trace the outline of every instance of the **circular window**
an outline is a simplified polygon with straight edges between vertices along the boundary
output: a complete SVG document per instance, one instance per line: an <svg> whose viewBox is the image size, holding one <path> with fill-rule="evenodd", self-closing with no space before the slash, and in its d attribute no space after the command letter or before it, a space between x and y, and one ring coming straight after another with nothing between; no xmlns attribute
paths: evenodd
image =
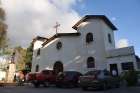
<svg viewBox="0 0 140 93"><path fill-rule="evenodd" d="M56 47L58 50L62 48L62 43L60 42L58 42L56 46Z"/></svg>

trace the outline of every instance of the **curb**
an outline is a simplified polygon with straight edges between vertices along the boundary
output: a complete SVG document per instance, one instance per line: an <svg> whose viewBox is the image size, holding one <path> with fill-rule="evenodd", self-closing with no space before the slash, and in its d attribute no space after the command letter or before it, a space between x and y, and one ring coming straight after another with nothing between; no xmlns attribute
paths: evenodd
<svg viewBox="0 0 140 93"><path fill-rule="evenodd" d="M0 87L9 86L17 86L17 83L0 83Z"/></svg>

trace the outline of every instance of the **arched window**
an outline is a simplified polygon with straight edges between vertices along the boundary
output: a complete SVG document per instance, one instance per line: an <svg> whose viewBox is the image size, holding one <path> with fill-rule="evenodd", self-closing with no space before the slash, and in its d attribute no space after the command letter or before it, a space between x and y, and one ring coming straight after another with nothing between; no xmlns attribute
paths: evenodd
<svg viewBox="0 0 140 93"><path fill-rule="evenodd" d="M37 51L37 56L41 55L40 54L40 47Z"/></svg>
<svg viewBox="0 0 140 93"><path fill-rule="evenodd" d="M108 42L111 43L112 43L111 34L108 34Z"/></svg>
<svg viewBox="0 0 140 93"><path fill-rule="evenodd" d="M95 59L92 57L88 57L87 62L87 68L94 68L95 66Z"/></svg>
<svg viewBox="0 0 140 93"><path fill-rule="evenodd" d="M39 70L39 65L37 63L35 70L35 72L38 72Z"/></svg>
<svg viewBox="0 0 140 93"><path fill-rule="evenodd" d="M91 33L87 33L86 38L86 42L89 43L93 41L93 34Z"/></svg>

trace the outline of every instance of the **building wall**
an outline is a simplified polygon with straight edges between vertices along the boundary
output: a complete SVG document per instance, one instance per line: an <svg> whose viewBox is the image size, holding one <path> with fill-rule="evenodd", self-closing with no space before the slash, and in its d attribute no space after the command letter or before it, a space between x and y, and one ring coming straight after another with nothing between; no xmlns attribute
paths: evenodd
<svg viewBox="0 0 140 93"><path fill-rule="evenodd" d="M34 44L34 48L33 49L35 50L42 47L43 41L41 41L37 40Z"/></svg>
<svg viewBox="0 0 140 93"><path fill-rule="evenodd" d="M106 54L104 42L103 33L102 34L103 30L102 32L103 26L100 24L102 24L101 21L102 23L101 19L93 19L86 22L84 22L79 26L79 30L78 30L81 34L80 41L81 39L82 44L81 51L82 49L81 54L83 54L85 62L86 65L87 58L90 57L90 56L95 58L95 69L106 69L106 60L105 56ZM93 42L89 44L88 44L84 41L86 41L86 34L90 32L94 33L93 34ZM86 70L88 70L87 68Z"/></svg>
<svg viewBox="0 0 140 93"><path fill-rule="evenodd" d="M106 51L107 50L115 49L115 39L114 34L115 30L114 32L108 25L107 26L105 22L101 20L101 23L103 27L102 28L103 35L105 47ZM111 36L112 43L109 43L108 38L108 34L112 35Z"/></svg>
<svg viewBox="0 0 140 93"><path fill-rule="evenodd" d="M53 68L53 66L56 61L60 61L63 62L64 66L64 70L76 70L81 72L85 72L88 70L92 70L87 68L87 58L90 57L94 57L95 59L95 68L91 68L94 69L106 69L106 54L104 42L104 38L103 36L104 34L102 30L103 30L102 22L101 19L94 19L80 25L78 30L81 34L81 36L64 36L60 38L58 38L49 43L43 48L41 48L41 52L40 57L33 56L33 66L32 71L35 71L35 65L38 64L39 64L40 71L41 70L45 68ZM92 42L89 44L86 43L86 36L88 32L92 32L93 34L93 42ZM59 41L61 41L63 45L62 48L63 49L57 50L56 47L56 43ZM36 53L36 50L33 52Z"/></svg>
<svg viewBox="0 0 140 93"><path fill-rule="evenodd" d="M110 67L109 65L112 64L117 64L119 73L121 73L123 71L121 65L122 63L133 62L134 68L136 71L138 69L137 65L136 60L134 49L134 47L133 46L129 46L131 47L119 48L107 51L108 60L108 64L107 67L109 71Z"/></svg>
<svg viewBox="0 0 140 93"><path fill-rule="evenodd" d="M109 64L114 63L118 64L119 73L120 71L121 73L121 68L120 64L123 62L134 62L134 67L137 68L136 63L135 65L136 62L134 54L132 55L130 55L127 51L126 54L118 57L107 58L109 49L110 50L113 50L115 54L115 55L122 51L126 51L128 49L118 50L116 52L115 45L114 34L113 30L109 27L105 23L103 20L99 19L91 19L80 24L77 31L81 33L81 35L79 36L63 36L54 40L50 42L42 48L39 56L36 56L37 50L34 50L33 61L32 68L32 72L34 72L37 64L39 65L39 70L45 69L46 68L53 69L53 66L56 61L60 61L62 62L64 66L64 70L74 70L82 72L87 72L88 70L97 69L108 69L109 71ZM95 59L95 68L87 68L87 58L89 57L94 57ZM93 33L93 42L89 43L86 42L86 36L88 32ZM59 50L56 49L56 45L58 41L62 42L62 48ZM110 33L112 41L111 45L108 41L108 33ZM110 54L113 55L114 57L114 54ZM131 51L134 52L134 51L135 50Z"/></svg>
<svg viewBox="0 0 140 93"><path fill-rule="evenodd" d="M35 71L35 67L40 61L40 56L37 56L37 53L38 49L42 47L43 41L37 40L34 42L33 52L32 61L32 67L31 71Z"/></svg>
<svg viewBox="0 0 140 93"><path fill-rule="evenodd" d="M108 65L112 64L117 64L118 68L119 75L122 71L123 71L121 65L122 63L133 62L134 68L135 69L137 70L136 60L135 59L135 55L123 55L125 56L121 56L110 58L108 58L108 63L107 67L109 71L110 70L110 66Z"/></svg>
<svg viewBox="0 0 140 93"><path fill-rule="evenodd" d="M61 61L64 65L64 70L80 70L76 68L78 64L76 62L76 57L80 54L78 50L79 50L78 47L79 45L76 43L80 40L79 39L78 37L61 37L63 38L59 38L55 40L55 43L53 40L53 44L51 41L48 46L47 44L44 49L41 49L40 61L39 66L40 64L40 68L49 68L53 69L53 66L56 61ZM56 49L56 46L57 42L62 42L62 48L59 50Z"/></svg>

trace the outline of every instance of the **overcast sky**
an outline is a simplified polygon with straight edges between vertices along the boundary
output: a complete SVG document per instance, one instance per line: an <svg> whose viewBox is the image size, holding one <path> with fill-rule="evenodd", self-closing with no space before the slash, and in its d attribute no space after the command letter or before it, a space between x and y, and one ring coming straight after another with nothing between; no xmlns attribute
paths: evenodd
<svg viewBox="0 0 140 93"><path fill-rule="evenodd" d="M5 9L7 15L6 18L6 22L8 26L8 36L10 40L11 43L15 46L22 45L20 46L26 47L28 46L32 39L38 35L41 36L48 37L53 35L54 33L55 35L55 29L53 28L57 21L58 23L59 21L60 27L58 30L58 32L74 32L76 31L71 28L80 18L79 14L71 7L77 3L83 2L80 0L2 0L2 4L4 9Z"/></svg>
<svg viewBox="0 0 140 93"><path fill-rule="evenodd" d="M87 14L95 14L93 15L100 14L105 15L116 25L119 30L115 32L116 46L119 47L134 46L136 51L136 54L140 55L140 40L138 35L140 34L140 11L139 13L140 7L140 1L138 0L2 0L2 6L5 10L7 15L6 16L6 22L8 26L8 36L10 40L10 44L15 45L13 46L18 46L20 45L24 47L27 47L32 40L32 39L38 35L40 36L49 37L56 33L54 28L53 28L56 22L60 22L59 32L76 32L71 27L82 17Z"/></svg>

